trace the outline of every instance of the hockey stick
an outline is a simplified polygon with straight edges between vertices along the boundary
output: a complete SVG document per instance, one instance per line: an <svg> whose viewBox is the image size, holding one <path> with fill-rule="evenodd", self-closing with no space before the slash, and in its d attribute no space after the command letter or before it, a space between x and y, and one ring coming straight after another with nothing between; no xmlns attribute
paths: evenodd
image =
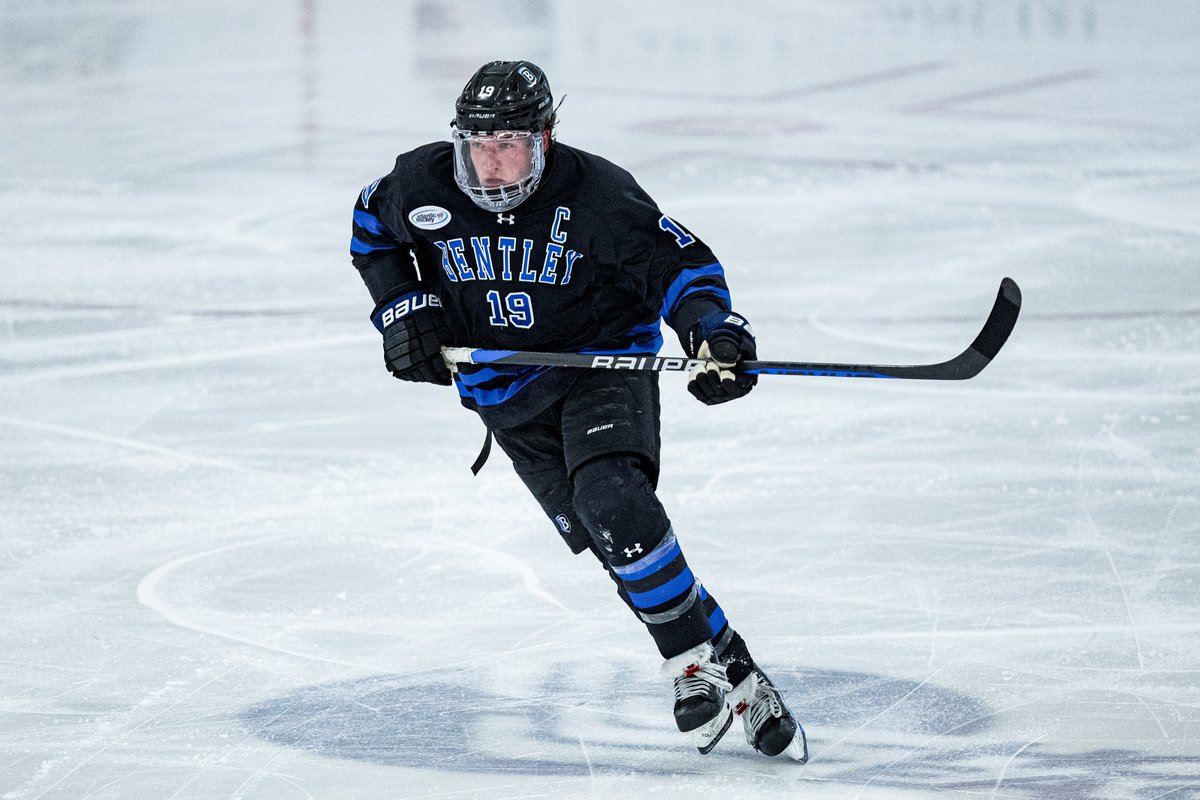
<svg viewBox="0 0 1200 800"><path fill-rule="evenodd" d="M970 346L956 357L940 363L923 365L884 365L773 361L744 361L734 370L743 373L824 377L891 378L928 380L962 380L972 378L991 362L1008 339L1017 321L1021 304L1021 290L1010 277L1002 280L994 305L982 329ZM622 369L644 371L687 371L710 362L682 357L663 357L650 354L615 355L474 349L470 348L442 348L447 363Z"/></svg>

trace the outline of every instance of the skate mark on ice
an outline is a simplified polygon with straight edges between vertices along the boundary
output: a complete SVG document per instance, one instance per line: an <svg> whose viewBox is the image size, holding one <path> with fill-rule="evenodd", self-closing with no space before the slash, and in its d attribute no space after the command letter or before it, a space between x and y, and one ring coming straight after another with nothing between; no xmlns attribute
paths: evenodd
<svg viewBox="0 0 1200 800"><path fill-rule="evenodd" d="M433 550L464 551L472 555L481 557L489 564L511 572L520 578L525 589L535 597L568 613L574 613L559 600L541 587L537 573L528 562L496 548L456 541L432 542L428 546Z"/></svg>
<svg viewBox="0 0 1200 800"><path fill-rule="evenodd" d="M1005 762L998 775L994 786L989 796L991 800L995 800L998 796L999 791L1008 770L1021 754L1027 749L1035 744L1042 739L1046 735L1042 734L1029 741L1014 752L1010 758Z"/></svg>
<svg viewBox="0 0 1200 800"><path fill-rule="evenodd" d="M1095 439L1081 450L1075 464L1076 495L1078 504L1086 523L1086 530L1101 549L1121 596L1126 617L1131 631L1138 668L1145 669L1145 660L1128 590L1121 573L1118 569L1108 540L1103 534L1088 505L1084 474L1084 462L1089 453L1095 446ZM1111 440L1129 445L1117 436L1110 427L1102 435Z"/></svg>
<svg viewBox="0 0 1200 800"><path fill-rule="evenodd" d="M265 307L259 308L223 308L218 306L173 308L143 304L63 302L34 298L0 298L0 308L60 312L94 312L153 315L169 314L175 316L227 319L298 318L309 319L322 314L328 314L333 310L326 306L318 306L278 308Z"/></svg>
<svg viewBox="0 0 1200 800"><path fill-rule="evenodd" d="M258 602L253 590L258 580L268 580L290 566L302 569L308 561L279 561L279 551L305 541L306 534L289 533L234 542L179 556L158 566L142 577L136 589L137 600L175 626L281 655L374 673L399 663L392 653L409 648L413 622L405 635L391 624L367 625L365 629L389 640L367 655L326 650L319 631L309 635L311 625L336 626L336 620L347 619L355 626L355 612L380 604L386 598L415 591L412 584L385 584L383 589L366 593L360 600L310 616L271 616L266 627L248 623L244 610L232 612L217 599L228 601L229 584L235 585L238 596L253 604ZM432 553L470 553L473 563L486 564L486 572L517 575L516 591L526 591L553 608L554 624L568 625L578 617L542 587L527 563L492 548L462 543L423 541L419 548L401 548L404 558L386 564L390 575L408 574L407 567L424 562ZM475 662L472 657L440 663L442 669L470 668ZM404 608L406 600L394 600L388 608ZM502 659L518 658L520 653L503 652ZM330 561L320 561L321 568L328 568ZM273 565L260 572L257 565Z"/></svg>
<svg viewBox="0 0 1200 800"><path fill-rule="evenodd" d="M359 346L369 339L364 335L329 335L253 347L232 348L184 355L110 361L105 363L59 367L0 376L6 382L14 383L60 379L104 376L160 370L174 370L187 366L263 358L305 350Z"/></svg>
<svg viewBox="0 0 1200 800"><path fill-rule="evenodd" d="M1049 637L1124 634L1132 636L1142 636L1148 634L1194 634L1200 632L1200 622L1182 623L1146 623L1135 626L1124 624L1091 624L1069 625L1016 625L980 628L954 629L939 629L938 635L941 640L964 641L974 639L1024 639L1043 640ZM845 633L820 633L805 635L805 639L817 641L862 641L917 640L927 639L931 634L927 629L917 630L888 630Z"/></svg>
<svg viewBox="0 0 1200 800"><path fill-rule="evenodd" d="M295 538L291 535L285 534L229 544L180 557L164 563L145 575L138 584L136 594L139 603L154 611L176 626L277 653L330 664L358 669L372 669L369 665L315 655L277 646L210 625L190 615L187 609L178 607L165 598L162 588L177 570L185 566L235 549L256 546L266 543Z"/></svg>
<svg viewBox="0 0 1200 800"><path fill-rule="evenodd" d="M907 699L931 681L941 669L934 671L902 696L879 712L833 742L825 746L824 750L831 750L870 726L873 723L900 705Z"/></svg>
<svg viewBox="0 0 1200 800"><path fill-rule="evenodd" d="M175 462L182 464L212 467L244 473L254 473L258 471L227 460L186 453L133 439L101 433L84 429L54 424L14 418L0 418L0 424L42 431L93 442L110 445L125 450L165 457Z"/></svg>

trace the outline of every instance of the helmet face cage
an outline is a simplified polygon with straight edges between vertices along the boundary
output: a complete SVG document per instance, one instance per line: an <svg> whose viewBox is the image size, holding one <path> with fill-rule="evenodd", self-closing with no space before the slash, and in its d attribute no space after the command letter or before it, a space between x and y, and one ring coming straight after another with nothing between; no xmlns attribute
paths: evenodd
<svg viewBox="0 0 1200 800"><path fill-rule="evenodd" d="M484 65L468 81L457 101L452 136L455 154L455 177L458 185L481 209L507 211L524 201L537 187L545 165L541 133L552 128L554 119L553 102L548 80L540 68L528 61L495 61ZM496 167L495 158L502 158L508 166L502 170ZM520 152L527 153L527 161L517 157Z"/></svg>
<svg viewBox="0 0 1200 800"><path fill-rule="evenodd" d="M502 212L514 208L530 196L539 184L544 167L544 159L541 134L531 131L506 131L484 132L456 129L451 132L454 149L454 167L456 183L478 206L490 211Z"/></svg>

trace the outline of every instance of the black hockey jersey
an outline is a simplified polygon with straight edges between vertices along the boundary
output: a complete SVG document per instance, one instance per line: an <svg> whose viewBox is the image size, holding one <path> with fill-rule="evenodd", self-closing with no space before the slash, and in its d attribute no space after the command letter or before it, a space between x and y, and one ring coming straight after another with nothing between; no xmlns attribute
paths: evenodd
<svg viewBox="0 0 1200 800"><path fill-rule="evenodd" d="M489 349L620 354L654 354L661 346L660 318L682 335L706 312L731 309L723 268L703 241L662 212L627 172L602 158L556 142L551 147L540 186L528 199L509 212L499 213L478 208L454 182L452 145L439 141L400 155L392 172L363 189L355 206L351 247L353 261L376 303L375 324L382 330L382 309L418 284L439 298L454 340L445 344ZM489 427L507 427L548 408L568 388L579 372L563 368L460 365L456 383L463 404L478 411Z"/></svg>

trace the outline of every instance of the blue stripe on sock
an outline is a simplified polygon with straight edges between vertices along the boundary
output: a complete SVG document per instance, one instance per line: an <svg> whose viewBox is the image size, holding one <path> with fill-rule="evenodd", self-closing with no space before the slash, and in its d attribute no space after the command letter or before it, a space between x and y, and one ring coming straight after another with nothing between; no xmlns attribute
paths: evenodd
<svg viewBox="0 0 1200 800"><path fill-rule="evenodd" d="M651 591L640 593L629 592L629 597L636 607L643 610L661 605L686 593L696 581L690 569L686 569L675 578Z"/></svg>
<svg viewBox="0 0 1200 800"><path fill-rule="evenodd" d="M712 614L708 617L712 636L715 637L727 623L723 609L718 605Z"/></svg>

